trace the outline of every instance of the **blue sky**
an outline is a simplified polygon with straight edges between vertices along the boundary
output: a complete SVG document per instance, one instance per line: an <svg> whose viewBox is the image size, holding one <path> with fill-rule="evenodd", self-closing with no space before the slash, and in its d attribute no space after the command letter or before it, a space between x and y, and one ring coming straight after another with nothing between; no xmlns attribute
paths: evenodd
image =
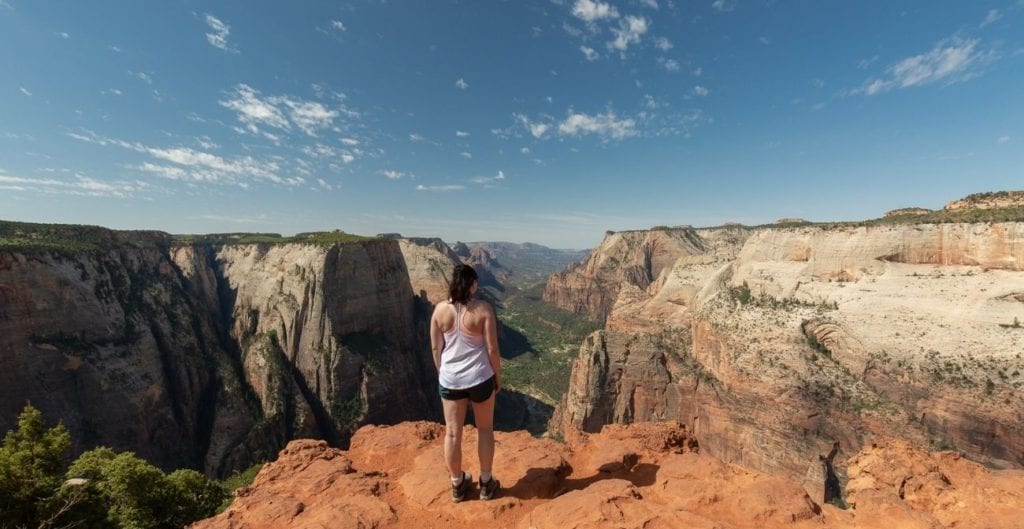
<svg viewBox="0 0 1024 529"><path fill-rule="evenodd" d="M456 240L532 241L557 247L591 247L608 230L682 224L761 223L788 216L827 221L872 218L899 206L937 207L971 192L1024 188L1024 0L991 1L851 2L741 0L629 0L258 2L0 0L0 219L76 223L180 233L247 231L290 233L333 228L364 234L391 232Z"/></svg>

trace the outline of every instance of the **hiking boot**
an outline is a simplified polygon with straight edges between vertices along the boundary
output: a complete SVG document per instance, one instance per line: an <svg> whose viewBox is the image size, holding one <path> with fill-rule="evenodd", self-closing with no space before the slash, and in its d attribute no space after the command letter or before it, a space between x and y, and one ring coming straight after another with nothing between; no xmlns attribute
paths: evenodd
<svg viewBox="0 0 1024 529"><path fill-rule="evenodd" d="M491 500L500 490L500 482L492 476L488 482L480 482L479 487L480 487L479 500Z"/></svg>
<svg viewBox="0 0 1024 529"><path fill-rule="evenodd" d="M463 472L462 481L458 485L452 484L451 486L452 498L453 502L457 503L464 500L472 485L471 476L469 473Z"/></svg>

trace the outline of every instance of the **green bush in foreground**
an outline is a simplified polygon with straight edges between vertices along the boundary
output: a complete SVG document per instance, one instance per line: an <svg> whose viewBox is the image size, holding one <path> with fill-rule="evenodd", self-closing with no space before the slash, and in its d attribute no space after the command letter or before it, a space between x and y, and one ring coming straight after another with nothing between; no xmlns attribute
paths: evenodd
<svg viewBox="0 0 1024 529"><path fill-rule="evenodd" d="M0 529L66 528L179 529L194 521L214 515L228 495L225 486L193 470L176 470L169 475L130 452L117 453L103 446L84 453L65 470L64 461L70 446L70 436L62 424L47 429L38 410L28 405L20 415L17 428L6 435L0 453Z"/></svg>

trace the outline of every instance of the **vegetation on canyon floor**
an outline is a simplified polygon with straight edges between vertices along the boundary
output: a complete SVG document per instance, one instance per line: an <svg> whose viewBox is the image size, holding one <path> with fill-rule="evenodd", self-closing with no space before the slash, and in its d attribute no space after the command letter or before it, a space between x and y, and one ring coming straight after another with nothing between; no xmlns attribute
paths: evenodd
<svg viewBox="0 0 1024 529"><path fill-rule="evenodd" d="M542 300L544 284L539 283L506 298L497 312L504 327L501 342L503 357L503 383L509 387L521 391L541 400L549 405L555 405L567 389L572 363L577 354L579 345L586 336L601 327L585 317L562 309Z"/></svg>
<svg viewBox="0 0 1024 529"><path fill-rule="evenodd" d="M68 466L66 462L72 439L62 423L48 428L39 410L28 404L19 416L16 428L6 433L0 450L0 529L34 528L45 529L71 528L178 529L194 521L212 516L227 506L232 491L251 483L259 469L257 465L222 482L209 479L196 470L180 469L168 474L130 452L115 452L109 448L99 447L84 453Z"/></svg>

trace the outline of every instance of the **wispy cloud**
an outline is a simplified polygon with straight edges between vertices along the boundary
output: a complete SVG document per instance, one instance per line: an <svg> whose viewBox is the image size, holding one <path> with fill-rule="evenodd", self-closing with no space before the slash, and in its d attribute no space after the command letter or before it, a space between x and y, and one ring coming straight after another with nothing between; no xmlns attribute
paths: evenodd
<svg viewBox="0 0 1024 529"><path fill-rule="evenodd" d="M227 39L230 33L230 27L219 19L211 14L205 14L205 21L211 30L211 32L206 34L207 39L210 44L215 47L222 50L236 52L238 51L230 47Z"/></svg>
<svg viewBox="0 0 1024 529"><path fill-rule="evenodd" d="M896 89L927 85L941 81L947 85L965 81L980 75L981 68L996 58L994 52L979 50L979 39L967 39L959 37L952 37L940 41L928 52L906 58L887 68L885 77L868 79L861 87L850 91L851 94L875 95Z"/></svg>
<svg viewBox="0 0 1024 529"><path fill-rule="evenodd" d="M473 157L471 153L469 152L464 151L459 153L460 156L466 159L472 159Z"/></svg>
<svg viewBox="0 0 1024 529"><path fill-rule="evenodd" d="M128 70L128 74L148 84L152 84L153 81L151 76L144 72L139 72Z"/></svg>
<svg viewBox="0 0 1024 529"><path fill-rule="evenodd" d="M465 185L423 185L421 184L416 186L416 191L439 192L448 192L457 191L465 189Z"/></svg>
<svg viewBox="0 0 1024 529"><path fill-rule="evenodd" d="M266 126L288 132L294 126L309 136L316 137L319 130L331 127L343 112L351 117L359 114L343 108L339 110L329 108L320 102L304 100L291 96L277 96L261 97L260 92L245 84L238 84L229 99L220 101L221 106L236 111L238 119L249 133L262 134L260 126ZM270 139L277 139L272 134Z"/></svg>
<svg viewBox="0 0 1024 529"><path fill-rule="evenodd" d="M979 28L983 28L999 20L1002 16L998 9L990 9L986 16L979 25Z"/></svg>
<svg viewBox="0 0 1024 529"><path fill-rule="evenodd" d="M460 130L456 130L455 132L455 136L461 138L467 137L471 136L469 132L462 131Z"/></svg>
<svg viewBox="0 0 1024 529"><path fill-rule="evenodd" d="M468 89L469 85L463 78L460 78L455 81L455 85L458 89L464 90Z"/></svg>
<svg viewBox="0 0 1024 529"><path fill-rule="evenodd" d="M393 180L397 180L403 178L401 177L407 176L405 172L389 169L387 170L381 170L377 173L389 179Z"/></svg>
<svg viewBox="0 0 1024 529"><path fill-rule="evenodd" d="M490 186L497 182L505 180L505 176L503 171L499 170L495 176L485 176L475 177L469 180L473 183L486 186Z"/></svg>
<svg viewBox="0 0 1024 529"><path fill-rule="evenodd" d="M619 27L611 29L615 38L607 43L609 49L617 50L624 53L630 45L638 44L640 42L642 35L646 33L648 29L648 22L644 17L628 16L619 21Z"/></svg>
<svg viewBox="0 0 1024 529"><path fill-rule="evenodd" d="M347 31L347 29L343 22L339 20L332 20L330 24L330 27L335 30L342 31Z"/></svg>
<svg viewBox="0 0 1024 529"><path fill-rule="evenodd" d="M996 141L997 144L1004 144L1008 143L1011 139L1012 138L1008 135L1003 135L999 137L998 137Z"/></svg>
<svg viewBox="0 0 1024 529"><path fill-rule="evenodd" d="M695 85L692 91L693 94L699 97L704 97L710 94L710 90L705 87L701 85Z"/></svg>
<svg viewBox="0 0 1024 529"><path fill-rule="evenodd" d="M526 116L522 114L514 114L513 117L530 132L531 135L536 138L542 138L548 131L551 127L551 124L540 121L532 121Z"/></svg>
<svg viewBox="0 0 1024 529"><path fill-rule="evenodd" d="M67 32L62 32L55 32L54 35L62 39L68 39L72 36Z"/></svg>
<svg viewBox="0 0 1024 529"><path fill-rule="evenodd" d="M712 3L712 7L718 11L727 12L734 10L736 6L735 0L714 0Z"/></svg>
<svg viewBox="0 0 1024 529"><path fill-rule="evenodd" d="M33 93L27 89L23 87L19 87L19 92L24 95L30 97L34 94Z"/></svg>
<svg viewBox="0 0 1024 529"><path fill-rule="evenodd" d="M681 68L679 62L674 59L668 58L659 58L658 62L666 71L671 72L678 72Z"/></svg>
<svg viewBox="0 0 1024 529"><path fill-rule="evenodd" d="M638 133L635 120L631 118L618 118L614 112L610 110L602 114L590 115L583 113L572 113L557 126L559 134L569 136L578 136L592 134L600 136L604 138L621 139L637 135Z"/></svg>
<svg viewBox="0 0 1024 529"><path fill-rule="evenodd" d="M584 55L585 59L589 61L593 61L599 58L599 54L592 48L584 45L581 45L579 48Z"/></svg>
<svg viewBox="0 0 1024 529"><path fill-rule="evenodd" d="M674 46L670 40L664 37L659 37L654 40L655 47L663 51L667 51L671 50Z"/></svg>
<svg viewBox="0 0 1024 529"><path fill-rule="evenodd" d="M40 178L24 177L0 174L0 189L12 191L23 191L50 194L62 194L82 196L128 198L147 187L144 182L103 181L77 174L75 180L63 180L48 178Z"/></svg>
<svg viewBox="0 0 1024 529"><path fill-rule="evenodd" d="M69 137L85 142L103 146L116 146L150 156L153 160L131 168L147 173L154 174L173 180L229 184L248 187L251 180L265 181L288 186L303 184L305 180L300 177L288 177L280 175L282 169L278 159L273 157L258 159L250 155L228 158L188 147L155 147L136 142L131 142L103 136L83 128L80 132L70 131L66 133Z"/></svg>
<svg viewBox="0 0 1024 529"><path fill-rule="evenodd" d="M588 0L577 0L574 4L571 11L574 16L588 23L592 23L599 20L613 18L617 18L619 15L617 10L614 6L600 1Z"/></svg>

